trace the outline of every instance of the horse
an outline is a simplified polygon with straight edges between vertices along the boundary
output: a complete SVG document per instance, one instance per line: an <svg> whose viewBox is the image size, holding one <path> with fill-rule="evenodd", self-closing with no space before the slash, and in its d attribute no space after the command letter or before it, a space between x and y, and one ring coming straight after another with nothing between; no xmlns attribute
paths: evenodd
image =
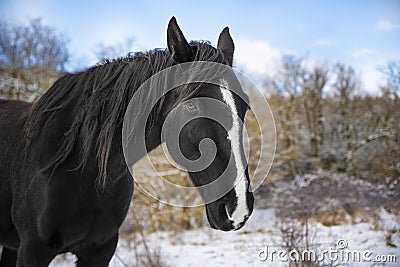
<svg viewBox="0 0 400 267"><path fill-rule="evenodd" d="M134 182L123 154L122 136L124 116L130 100L141 85L158 72L180 64L194 62L213 62L232 67L234 50L234 44L227 26L220 34L216 48L203 41L187 41L173 16L167 26L167 48L135 53L118 59L104 61L86 70L74 73L65 73L34 103L0 99L0 244L3 248L0 262L0 266L38 267L47 266L56 255L67 252L75 254L77 258L76 266L108 266L118 244L118 231L128 211L134 188ZM228 167L232 189L215 201L205 204L207 218L212 228L227 231L240 229L252 213L254 203L242 141L243 126L237 120L243 121L249 106L240 96L229 89L230 83L222 86L203 82L171 91L160 99L150 113L151 123L145 125L139 124L134 127L145 129L145 138L147 153L161 144L161 130L167 116L178 104L182 104L180 109L175 109L178 115L190 118L198 110L206 108L198 101L194 101L196 97L203 96L223 102L228 107L221 112L228 121L228 130L207 118L197 118L186 124L179 136L179 142L185 157L196 159L199 155L199 144L205 137L213 140L217 148L215 160L203 171L189 171L189 176L195 186L200 186L213 181ZM139 96L142 105L146 105L154 92L161 89L154 87ZM141 104L133 107L134 114L141 116ZM233 164L228 162L233 158Z"/></svg>

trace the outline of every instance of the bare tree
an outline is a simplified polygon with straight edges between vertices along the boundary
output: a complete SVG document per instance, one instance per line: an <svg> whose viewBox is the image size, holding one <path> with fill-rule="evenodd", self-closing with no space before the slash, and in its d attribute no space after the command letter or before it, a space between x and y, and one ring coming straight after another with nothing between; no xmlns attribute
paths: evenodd
<svg viewBox="0 0 400 267"><path fill-rule="evenodd" d="M39 95L50 86L54 78L58 76L59 72L64 71L65 65L69 58L69 53L67 47L67 40L53 28L43 24L40 19L34 19L27 25L19 25L0 19L0 97L11 99L16 99L25 100L32 99L32 95Z"/></svg>
<svg viewBox="0 0 400 267"><path fill-rule="evenodd" d="M311 149L311 156L318 157L320 152L320 147L323 143L324 139L323 100L323 92L328 80L328 68L322 64L317 66L316 66L310 71L305 71L302 77L304 90L303 93L303 101L306 125L309 133L308 137Z"/></svg>
<svg viewBox="0 0 400 267"><path fill-rule="evenodd" d="M388 63L386 67L382 69L382 73L384 77L386 80L386 86L384 87L387 87L393 90L397 96L398 97L399 97L400 91L400 61L392 61Z"/></svg>
<svg viewBox="0 0 400 267"><path fill-rule="evenodd" d="M338 111L337 120L336 124L338 128L339 140L341 140L342 147L339 148L339 152L341 160L343 164L342 168L345 170L347 169L348 161L351 156L348 152L351 152L353 147L352 136L354 133L354 128L352 127L353 109L353 105L352 98L355 92L359 85L358 79L353 68L345 65L341 63L337 63L335 67L335 71L336 79L334 83L335 95L338 101Z"/></svg>
<svg viewBox="0 0 400 267"><path fill-rule="evenodd" d="M303 87L302 78L304 70L302 66L302 58L298 58L291 56L285 56L283 59L283 67L279 74L275 79L270 82L272 88L277 92L288 98L287 101L283 102L284 106L279 109L282 127L284 136L284 149L288 149L292 146L296 145L296 132L298 129L298 125L296 125L296 120L295 116L299 108L296 102L296 97L303 91Z"/></svg>
<svg viewBox="0 0 400 267"><path fill-rule="evenodd" d="M382 116L380 127L384 130L382 131L389 133L390 138L387 138L386 143L386 149L388 156L386 161L388 164L387 169L393 170L391 176L393 180L399 180L400 174L400 122L399 124L400 118L400 61L390 61L382 71L382 73L387 83L381 88L384 102L383 104L385 108L382 110L386 112Z"/></svg>
<svg viewBox="0 0 400 267"><path fill-rule="evenodd" d="M124 41L125 42L114 44L116 45L106 45L102 43L99 43L95 52L95 56L96 56L98 60L112 59L124 56L133 51L134 44L135 42L134 38L129 38Z"/></svg>

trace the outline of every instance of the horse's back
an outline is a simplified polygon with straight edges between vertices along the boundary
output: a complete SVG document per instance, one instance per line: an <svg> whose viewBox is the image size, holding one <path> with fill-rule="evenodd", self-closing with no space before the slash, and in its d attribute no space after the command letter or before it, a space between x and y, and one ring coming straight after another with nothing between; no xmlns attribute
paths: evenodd
<svg viewBox="0 0 400 267"><path fill-rule="evenodd" d="M10 143L11 139L15 139L14 137L22 135L22 131L26 120L27 113L32 104L27 102L12 100L4 100L0 99L0 138L1 145L6 144L6 145Z"/></svg>
<svg viewBox="0 0 400 267"><path fill-rule="evenodd" d="M10 169L13 166L19 165L20 161L20 153L22 156L22 152L25 139L23 131L28 111L32 104L23 101L5 100L0 100L0 187L3 180L14 174Z"/></svg>
<svg viewBox="0 0 400 267"><path fill-rule="evenodd" d="M31 107L32 105L33 104L28 102L17 100L10 100L0 99L0 118L8 112L13 112L14 110L14 115L16 115L15 112L20 112L25 111Z"/></svg>
<svg viewBox="0 0 400 267"><path fill-rule="evenodd" d="M12 191L11 182L18 174L18 172L21 168L23 153L24 138L23 129L26 120L27 112L32 104L20 101L4 100L0 100L0 245L12 247L16 246L18 241L18 237L14 226L11 219Z"/></svg>

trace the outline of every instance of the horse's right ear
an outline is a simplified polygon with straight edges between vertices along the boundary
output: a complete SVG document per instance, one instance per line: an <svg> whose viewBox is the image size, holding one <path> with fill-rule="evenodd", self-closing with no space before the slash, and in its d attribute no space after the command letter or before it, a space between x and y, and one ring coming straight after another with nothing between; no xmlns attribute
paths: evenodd
<svg viewBox="0 0 400 267"><path fill-rule="evenodd" d="M191 61L194 59L193 52L189 44L186 40L183 34L176 21L175 17L172 17L169 22L167 32L167 44L169 51L175 60L180 63Z"/></svg>

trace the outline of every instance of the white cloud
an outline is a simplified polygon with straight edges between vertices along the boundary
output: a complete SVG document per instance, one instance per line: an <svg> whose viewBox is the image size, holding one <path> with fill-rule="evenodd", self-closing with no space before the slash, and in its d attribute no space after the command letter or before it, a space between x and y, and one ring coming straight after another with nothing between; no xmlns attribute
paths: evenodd
<svg viewBox="0 0 400 267"><path fill-rule="evenodd" d="M365 67L361 67L361 70L360 75L362 86L360 87L369 93L369 94L374 95L378 95L380 90L381 80L381 74L377 69L376 67L372 67L369 66Z"/></svg>
<svg viewBox="0 0 400 267"><path fill-rule="evenodd" d="M373 49L367 48L361 48L356 50L350 53L353 58L362 58L370 56L377 55L378 53L379 52Z"/></svg>
<svg viewBox="0 0 400 267"><path fill-rule="evenodd" d="M381 74L379 70L379 66L384 66L388 57L385 53L379 50L369 48L365 47L362 47L347 53L348 57L346 63L353 67L356 72L360 82L360 91L356 93L362 94L367 93L373 95L378 95L380 90L381 80Z"/></svg>
<svg viewBox="0 0 400 267"><path fill-rule="evenodd" d="M238 38L235 43L236 48L235 51L235 61L237 66L252 76L257 76L261 78L268 76L272 76L277 74L281 65L282 60L282 56L279 50L272 47L269 43L265 41L251 40L244 38Z"/></svg>
<svg viewBox="0 0 400 267"><path fill-rule="evenodd" d="M330 39L319 39L317 40L313 43L315 47L316 46L320 46L331 47L336 46L338 45L338 41Z"/></svg>
<svg viewBox="0 0 400 267"><path fill-rule="evenodd" d="M387 20L381 20L377 22L375 26L375 29L379 31L392 31L400 29L400 24L396 24L391 22Z"/></svg>
<svg viewBox="0 0 400 267"><path fill-rule="evenodd" d="M384 53L375 50L369 51L369 49L360 49L359 57L352 57L354 58L351 64L352 64L357 73L358 73L361 84L360 91L359 93L368 93L372 95L379 95L380 91L380 87L382 84L382 75L380 71L380 67L384 66L387 62L388 58Z"/></svg>

